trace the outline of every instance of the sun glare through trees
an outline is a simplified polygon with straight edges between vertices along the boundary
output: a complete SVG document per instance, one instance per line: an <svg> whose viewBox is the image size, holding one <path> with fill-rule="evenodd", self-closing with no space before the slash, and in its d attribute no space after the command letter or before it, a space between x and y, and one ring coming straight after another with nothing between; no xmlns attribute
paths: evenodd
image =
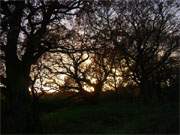
<svg viewBox="0 0 180 135"><path fill-rule="evenodd" d="M77 53L68 54L56 53L54 54L48 53L43 56L38 60L38 64L32 66L31 69L31 73L30 75L32 79L32 83L30 87L30 91L32 90L31 88L33 87L33 90L37 92L44 92L48 93L57 92L74 91L79 92L80 88L78 86L77 78L82 84L82 86L85 91L92 92L94 91L95 86L101 78L103 74L102 72L110 72L103 78L105 79L103 87L102 91L103 90L115 90L114 87L124 87L128 85L128 82L127 82L123 79L123 75L128 72L129 72L127 67L120 68L116 68L114 64L114 66L110 65L108 65L107 58L105 58L103 54L103 56L101 56L103 61L102 65L96 65L99 63L95 63L95 59L99 60L100 58L97 59L93 53L87 54L89 53L85 52L81 54ZM103 69L103 65L107 67L107 69ZM133 83L133 79L132 81L128 81L130 82Z"/></svg>
<svg viewBox="0 0 180 135"><path fill-rule="evenodd" d="M179 0L19 0L0 0L0 94L1 106L1 131L6 134L11 133L21 134L28 133L91 133L121 134L136 133L179 133L179 92L180 44L180 4Z"/></svg>

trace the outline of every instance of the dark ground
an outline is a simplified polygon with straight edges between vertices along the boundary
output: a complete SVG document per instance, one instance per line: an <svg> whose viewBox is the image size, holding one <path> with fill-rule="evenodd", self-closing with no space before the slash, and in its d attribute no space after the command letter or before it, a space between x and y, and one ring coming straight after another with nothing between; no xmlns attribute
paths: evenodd
<svg viewBox="0 0 180 135"><path fill-rule="evenodd" d="M106 98L100 99L98 103L86 103L82 102L74 103L74 101L66 100L66 97L51 96L53 97L47 97L43 98L40 102L41 117L42 131L40 132L47 133L105 133L111 134L118 133L116 134L123 133L121 134L136 133L155 133L166 134L164 133L173 134L179 134L179 107L177 102L171 102L157 103L157 102L145 104L139 101L134 101L120 100L113 96L107 96Z"/></svg>

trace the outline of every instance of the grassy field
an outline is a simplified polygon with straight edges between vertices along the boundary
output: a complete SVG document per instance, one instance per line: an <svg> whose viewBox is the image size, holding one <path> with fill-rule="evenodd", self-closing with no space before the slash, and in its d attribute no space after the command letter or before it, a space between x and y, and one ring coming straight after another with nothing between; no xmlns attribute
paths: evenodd
<svg viewBox="0 0 180 135"><path fill-rule="evenodd" d="M48 105L43 102L46 112L41 113L42 132L45 133L105 133L111 134L118 133L124 133L122 134L132 133L178 133L179 122L178 105L174 103L170 103L158 104L157 103L151 104L144 104L137 102L113 101L111 100L106 102L102 101L97 104L85 104L71 105L68 103L62 102L58 100L53 101L53 99L49 99L46 103L50 103Z"/></svg>

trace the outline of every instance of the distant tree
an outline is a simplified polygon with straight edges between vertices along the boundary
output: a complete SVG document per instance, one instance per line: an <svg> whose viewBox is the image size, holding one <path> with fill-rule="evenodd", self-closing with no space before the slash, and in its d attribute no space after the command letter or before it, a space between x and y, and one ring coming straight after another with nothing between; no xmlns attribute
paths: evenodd
<svg viewBox="0 0 180 135"><path fill-rule="evenodd" d="M87 83L94 88L94 92L96 97L98 97L100 95L104 88L106 82L108 82L108 78L110 74L111 72L112 74L112 70L114 63L114 59L115 55L113 51L114 50L109 50L112 48L105 47L94 51L93 54L94 54L92 58L92 62L89 67L89 72L88 70L86 74L83 74L84 80ZM91 80L94 79L94 81ZM90 76L89 78L87 77Z"/></svg>
<svg viewBox="0 0 180 135"><path fill-rule="evenodd" d="M97 96L102 92L104 84L108 81L108 77L112 71L112 70L114 63L114 57L115 53L113 51L109 51L110 48L102 48L98 49L86 48L87 46L82 43L79 40L79 42L73 38L71 43L67 44L75 51L62 51L54 53L51 52L46 54L47 55L45 59L44 60L43 65L44 67L41 72L45 72L41 75L46 83L43 83L43 86L47 86L53 88L51 89L56 90L60 92L64 90L75 90L79 92L80 94L86 98L86 95L89 87L93 87L95 94ZM78 49L73 48L74 44L78 44L79 45ZM64 76L64 80L60 80L59 76ZM58 80L62 82L58 83ZM48 81L46 79L47 77ZM50 83L47 82L50 81Z"/></svg>

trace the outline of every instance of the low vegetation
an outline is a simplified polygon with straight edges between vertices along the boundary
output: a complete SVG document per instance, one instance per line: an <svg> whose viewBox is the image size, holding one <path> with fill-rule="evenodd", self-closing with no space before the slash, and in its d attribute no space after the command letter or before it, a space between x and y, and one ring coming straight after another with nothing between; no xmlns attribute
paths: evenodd
<svg viewBox="0 0 180 135"><path fill-rule="evenodd" d="M129 133L178 133L178 126L179 119L178 108L178 104L174 102L158 103L154 103L144 104L140 101L136 101L132 102L125 100L117 100L117 97L110 95L101 99L101 101L95 104L88 104L83 102L76 104L70 104L70 102L65 102L65 100L56 100L61 98L54 97L54 98L47 97L41 100L41 107L45 105L41 116L42 130L41 132L46 133L110 133L108 134L117 133L124 133L122 134Z"/></svg>

